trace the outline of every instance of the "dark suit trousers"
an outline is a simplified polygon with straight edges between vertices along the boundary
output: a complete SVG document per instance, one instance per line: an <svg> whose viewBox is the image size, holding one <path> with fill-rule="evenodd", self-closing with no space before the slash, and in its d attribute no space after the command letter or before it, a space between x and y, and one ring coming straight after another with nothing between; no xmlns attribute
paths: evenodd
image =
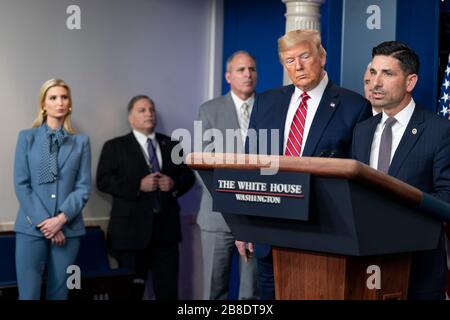
<svg viewBox="0 0 450 320"><path fill-rule="evenodd" d="M445 245L445 234L442 232L437 248L432 250L413 252L412 255L410 277L408 293L408 300L445 300L445 286L447 279L447 275L448 271L447 266L447 259Z"/></svg>
<svg viewBox="0 0 450 320"><path fill-rule="evenodd" d="M257 259L257 283L259 294L261 300L274 300L275 298L274 275L273 270L272 251L265 257Z"/></svg>
<svg viewBox="0 0 450 320"><path fill-rule="evenodd" d="M117 259L120 268L126 268L136 274L132 286L131 299L136 300L141 300L145 290L145 282L150 271L152 277L153 291L157 300L174 300L178 299L178 278L179 254L178 243L164 243L152 242L145 250L139 251L117 251Z"/></svg>

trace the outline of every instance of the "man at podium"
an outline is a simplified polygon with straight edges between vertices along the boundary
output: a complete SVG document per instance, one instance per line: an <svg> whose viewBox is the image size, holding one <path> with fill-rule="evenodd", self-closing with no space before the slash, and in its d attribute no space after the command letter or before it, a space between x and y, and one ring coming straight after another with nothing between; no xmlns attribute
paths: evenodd
<svg viewBox="0 0 450 320"><path fill-rule="evenodd" d="M263 151L259 146L265 145L271 147L266 149L268 153L279 155L294 156L310 156L346 158L350 157L352 133L356 123L372 116L371 104L359 94L337 86L329 80L324 67L326 60L326 52L321 43L320 32L313 30L293 30L278 39L278 48L280 60L293 84L270 90L258 95L255 101L250 121L249 130L255 132L257 137L259 130L279 130L279 141L271 141L271 134L267 135L267 141L258 140L258 143L248 143L249 133L246 148L247 153L259 153ZM271 247L267 245L255 245L255 255L258 259L258 281L261 299L275 299ZM241 242L236 242L241 256L246 254L245 245Z"/></svg>
<svg viewBox="0 0 450 320"><path fill-rule="evenodd" d="M398 41L384 42L373 48L371 68L372 102L377 107L383 109L382 113L357 125L354 132L352 152L353 158L369 165L374 168L409 184L446 202L450 202L450 121L429 112L417 105L412 97L412 92L418 80L419 66L419 58L413 50ZM442 230L438 246L435 250L420 251L412 254L408 299L445 299L445 280L447 271L444 235Z"/></svg>

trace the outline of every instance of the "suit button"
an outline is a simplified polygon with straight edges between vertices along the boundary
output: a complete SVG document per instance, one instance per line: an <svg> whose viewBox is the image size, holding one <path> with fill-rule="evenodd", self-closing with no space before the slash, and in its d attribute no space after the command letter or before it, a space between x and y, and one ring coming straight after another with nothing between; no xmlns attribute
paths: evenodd
<svg viewBox="0 0 450 320"><path fill-rule="evenodd" d="M51 196L52 199L56 198L56 196L57 195L53 194Z"/></svg>

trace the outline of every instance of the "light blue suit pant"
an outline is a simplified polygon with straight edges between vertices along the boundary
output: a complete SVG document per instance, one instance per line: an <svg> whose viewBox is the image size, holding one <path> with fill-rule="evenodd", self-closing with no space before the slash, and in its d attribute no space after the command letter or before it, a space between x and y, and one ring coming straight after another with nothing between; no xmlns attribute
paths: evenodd
<svg viewBox="0 0 450 320"><path fill-rule="evenodd" d="M43 237L38 237L16 232L16 270L19 293L19 300L39 300L44 272L47 272L47 280L46 299L51 300L63 300L67 299L68 295L67 281L68 275L66 271L68 266L75 264L80 244L80 237L66 238L66 243L63 247L51 243L51 241Z"/></svg>

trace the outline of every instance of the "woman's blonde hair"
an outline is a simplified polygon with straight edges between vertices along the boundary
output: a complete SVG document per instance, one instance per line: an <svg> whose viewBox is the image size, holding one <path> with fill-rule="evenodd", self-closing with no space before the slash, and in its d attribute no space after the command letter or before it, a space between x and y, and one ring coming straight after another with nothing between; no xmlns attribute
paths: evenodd
<svg viewBox="0 0 450 320"><path fill-rule="evenodd" d="M55 87L62 87L66 89L69 100L69 111L64 120L63 124L65 131L72 134L76 133L71 123L72 103L71 92L70 88L63 80L59 79L48 79L42 86L40 90L38 113L37 118L33 121L32 127L35 128L40 127L47 119L47 115L44 109L44 104L47 92L50 88Z"/></svg>

